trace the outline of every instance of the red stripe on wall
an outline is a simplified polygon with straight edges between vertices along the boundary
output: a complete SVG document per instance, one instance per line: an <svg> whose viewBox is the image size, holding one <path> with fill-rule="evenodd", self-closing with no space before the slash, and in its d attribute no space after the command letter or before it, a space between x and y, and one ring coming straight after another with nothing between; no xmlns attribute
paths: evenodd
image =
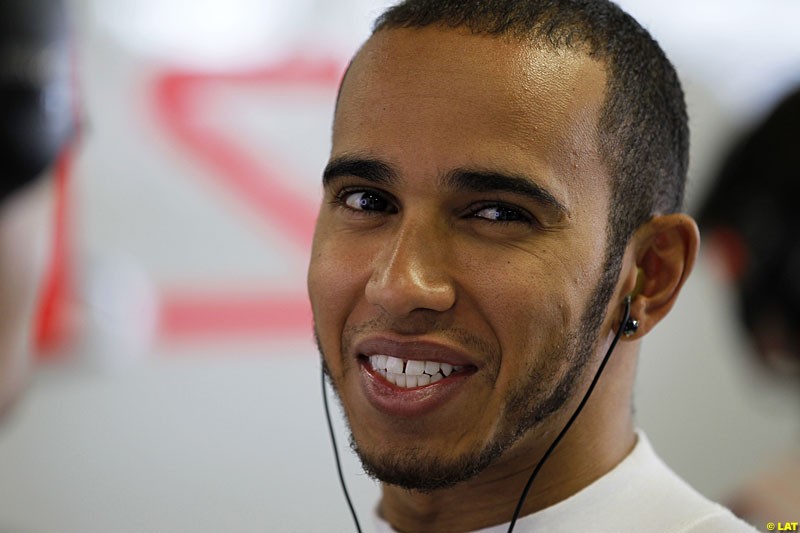
<svg viewBox="0 0 800 533"><path fill-rule="evenodd" d="M217 185L235 197L240 204L256 211L270 228L277 228L290 243L303 250L310 248L318 206L286 186L293 177L278 156L261 152L259 159L254 158L230 136L203 126L197 119L204 109L198 97L204 90L216 86L296 86L318 88L334 93L344 72L343 62L294 58L274 66L257 71L238 73L165 72L154 83L153 105L159 121L170 136L198 162L206 166ZM275 293L254 296L203 294L200 289L179 293L166 287L161 296L159 331L162 338L172 339L266 334L272 336L311 335L311 314L304 287L298 287L297 294L285 295L286 287L279 287ZM214 281L224 284L225 280Z"/></svg>
<svg viewBox="0 0 800 533"><path fill-rule="evenodd" d="M163 297L160 313L159 332L162 337L168 339L215 337L222 335L236 336L257 334L274 336L289 335L293 336L306 335L310 338L312 333L312 322L310 306L306 300L291 296L283 297L271 295L259 296L237 296L233 295L221 296L189 294L177 294Z"/></svg>

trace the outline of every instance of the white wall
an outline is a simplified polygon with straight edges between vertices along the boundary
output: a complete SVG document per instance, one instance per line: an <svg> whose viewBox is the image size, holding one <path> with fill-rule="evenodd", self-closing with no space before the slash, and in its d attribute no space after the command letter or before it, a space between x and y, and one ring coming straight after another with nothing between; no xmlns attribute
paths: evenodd
<svg viewBox="0 0 800 533"><path fill-rule="evenodd" d="M0 531L60 532L223 531L350 531L350 521L338 486L322 412L316 351L302 316L286 328L228 332L189 328L163 337L151 329L158 300L198 294L224 303L241 294L265 295L260 303L283 299L286 309L303 300L307 247L301 235L289 238L275 207L266 209L238 195L229 178L210 165L206 155L186 148L159 120L153 98L155 80L180 67L218 76L191 95L195 124L226 135L264 168L275 170L288 190L276 196L312 206L317 203L319 175L326 159L335 86L306 79L303 83L219 81L221 70L251 70L301 57L313 67L329 62L342 68L384 3L376 0L277 2L160 2L140 0L85 0L74 4L87 127L74 175L74 258L81 278L77 308L82 342L67 357L41 366L24 402L0 430ZM702 260L674 311L645 343L636 395L638 419L666 460L703 492L719 499L762 460L797 436L797 395L762 378L750 364L726 294ZM766 109L793 80L800 83L800 44L792 27L800 12L795 2L674 0L670 2L622 1L658 38L679 67L687 90L694 136L690 205L698 198L719 154L737 129ZM379 493L351 457L339 422L349 482L364 521ZM240 5L246 17L216 7Z"/></svg>

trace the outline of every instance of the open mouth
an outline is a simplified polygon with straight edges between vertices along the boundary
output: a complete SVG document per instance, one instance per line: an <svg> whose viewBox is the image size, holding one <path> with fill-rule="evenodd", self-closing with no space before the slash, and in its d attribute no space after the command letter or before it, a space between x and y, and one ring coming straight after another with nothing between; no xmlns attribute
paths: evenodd
<svg viewBox="0 0 800 533"><path fill-rule="evenodd" d="M408 389L422 387L435 383L453 375L462 374L474 369L475 367L455 365L442 362L419 360L408 360L392 356L378 354L367 357L361 356L366 360L366 364L376 373L395 386Z"/></svg>

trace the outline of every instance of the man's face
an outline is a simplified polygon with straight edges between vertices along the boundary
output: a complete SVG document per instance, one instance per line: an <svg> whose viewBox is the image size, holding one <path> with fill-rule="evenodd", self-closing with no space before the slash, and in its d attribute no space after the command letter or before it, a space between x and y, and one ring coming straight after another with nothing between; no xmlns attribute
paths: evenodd
<svg viewBox="0 0 800 533"><path fill-rule="evenodd" d="M325 195L317 225L308 279L318 341L327 369L345 410L355 446L367 470L386 482L424 490L447 486L479 473L513 444L535 446L550 440L566 419L564 405L582 390L586 359L594 356L598 330L595 318L604 316L607 294L597 289L606 252L606 224L609 201L608 178L596 147L596 127L604 97L605 75L602 65L577 52L555 52L453 30L432 29L384 30L369 40L352 64L341 92L334 124L331 161L325 174Z"/></svg>

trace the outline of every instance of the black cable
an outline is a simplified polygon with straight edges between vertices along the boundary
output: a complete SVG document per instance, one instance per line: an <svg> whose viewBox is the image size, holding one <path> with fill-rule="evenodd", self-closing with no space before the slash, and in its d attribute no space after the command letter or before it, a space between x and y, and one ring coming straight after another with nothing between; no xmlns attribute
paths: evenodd
<svg viewBox="0 0 800 533"><path fill-rule="evenodd" d="M508 533L512 533L520 513L525 500L536 477L546 461L567 432L582 410L587 402L597 383L615 347L621 336L626 324L630 317L631 296L627 296L625 300L625 309L623 318L608 350L582 400L569 420L548 449L542 457L529 478L522 492L509 525Z"/></svg>
<svg viewBox="0 0 800 533"><path fill-rule="evenodd" d="M324 367L321 372L322 380L322 392L326 418L333 448L337 471L343 493L354 521L357 533L361 533L360 524L350 497L346 485L343 474L335 437L334 430L329 408L325 378Z"/></svg>
<svg viewBox="0 0 800 533"><path fill-rule="evenodd" d="M619 327L591 383L578 406L571 417L540 460L529 478L521 494L507 531L512 533L525 500L534 481L542 467L575 421L587 402L596 385L616 346L630 317L631 296L625 298L625 312ZM358 533L362 532L357 516L347 489L343 474L330 413L325 382L324 368L321 373L322 379L322 391L326 417L333 449L339 480Z"/></svg>

